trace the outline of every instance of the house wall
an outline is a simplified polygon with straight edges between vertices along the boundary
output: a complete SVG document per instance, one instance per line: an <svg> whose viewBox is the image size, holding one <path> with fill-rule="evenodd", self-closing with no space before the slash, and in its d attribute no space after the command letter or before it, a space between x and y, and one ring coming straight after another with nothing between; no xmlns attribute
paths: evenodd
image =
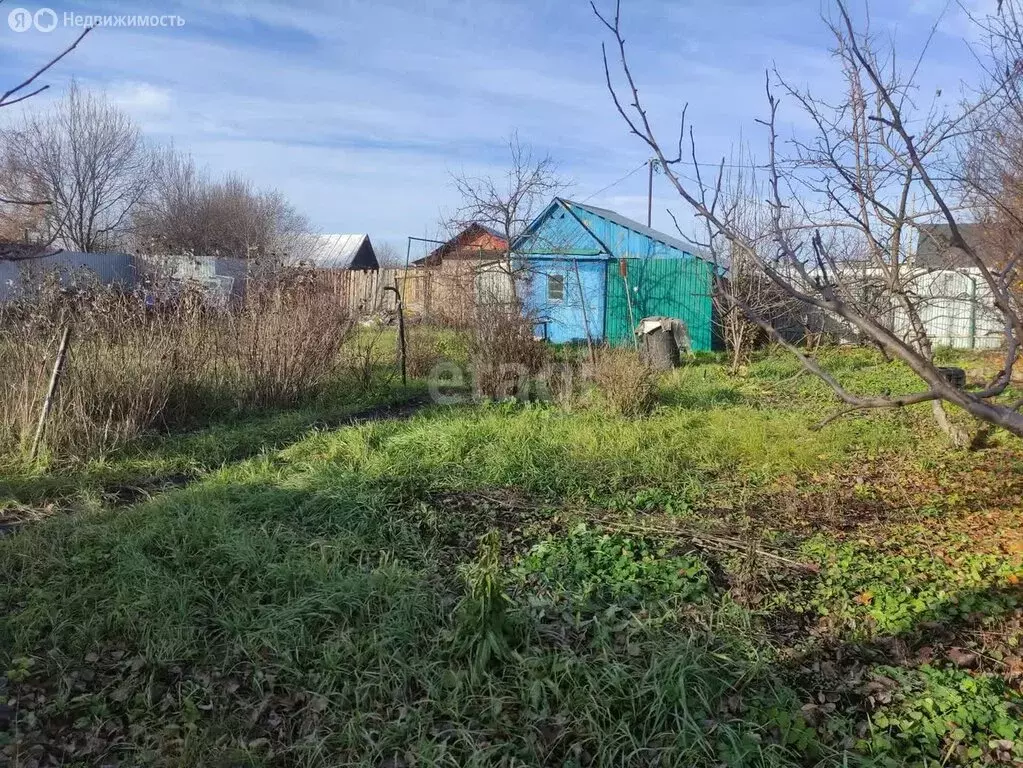
<svg viewBox="0 0 1023 768"><path fill-rule="evenodd" d="M587 329L592 340L599 341L604 335L605 277L605 260L546 259L534 258L520 269L518 275L519 293L530 317L534 322L537 335L556 343L563 343L587 340ZM548 299L548 288L551 275L563 278L563 297L559 302Z"/></svg>
<svg viewBox="0 0 1023 768"><path fill-rule="evenodd" d="M632 343L633 331L641 318L659 316L677 318L686 324L693 351L710 351L713 346L713 265L700 259L654 258L650 259L627 259L627 275L622 277L619 261L608 262L608 296L606 337L609 343L619 345Z"/></svg>
<svg viewBox="0 0 1023 768"><path fill-rule="evenodd" d="M442 261L438 266L424 268L431 274L429 316L447 322L458 324L469 322L474 308L476 271L479 265L475 262L464 260L451 259Z"/></svg>
<svg viewBox="0 0 1023 768"><path fill-rule="evenodd" d="M606 255L590 233L568 212L559 207L552 208L544 219L536 224L528 235L516 243L514 260L517 289L528 317L534 322L536 334L556 343L586 340L588 327L592 340L601 341L604 333L605 271ZM564 298L560 301L549 301L548 296L548 279L553 274L564 279Z"/></svg>

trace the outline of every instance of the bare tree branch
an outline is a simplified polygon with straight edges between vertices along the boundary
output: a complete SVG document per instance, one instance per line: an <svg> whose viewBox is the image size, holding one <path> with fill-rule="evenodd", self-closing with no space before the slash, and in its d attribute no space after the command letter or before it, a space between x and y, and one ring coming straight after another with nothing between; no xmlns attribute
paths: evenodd
<svg viewBox="0 0 1023 768"><path fill-rule="evenodd" d="M938 179L948 176L943 165L955 143L970 135L970 120L993 98L988 93L953 116L932 107L921 115L912 96L926 46L906 77L901 76L893 47L883 56L857 32L842 0L835 0L841 23L828 25L836 40L836 55L848 85L847 100L835 106L794 89L777 76L784 90L811 119L817 130L813 139L794 139L795 158L781 157L777 127L779 105L769 73L764 81L769 115L758 122L767 128L769 240L755 234L733 205L720 207L723 163L713 184L707 184L699 170L692 127L689 132L697 178L686 181L662 151L628 63L619 2L612 19L592 9L617 46L628 104L618 93L604 46L605 81L615 107L629 129L652 150L670 183L708 229L708 243L722 239L733 253L742 256L777 289L809 311L834 319L837 329L857 334L907 365L926 385L919 393L883 397L861 396L847 390L812 358L782 336L771 323L721 281L726 301L797 357L806 369L826 382L852 411L936 402L935 419L951 428L939 404L954 404L976 418L1023 436L1023 416L994 399L1007 388L1023 335L1023 320L1003 277L988 267L960 231L957 218L963 207L949 200ZM1004 370L983 390L961 390L950 384L934 362L930 337L922 315L928 298L920 292L926 273L912 262L912 238L927 219L914 210L916 196L923 196L950 226L954 246L966 252L990 292L995 309L1005 320L1006 353ZM798 195L800 188L825 204L818 215Z"/></svg>
<svg viewBox="0 0 1023 768"><path fill-rule="evenodd" d="M7 107L25 100L49 88L48 85L41 86L27 94L22 95L12 100L11 97L27 88L77 47L82 40L92 31L92 27L87 27L80 34L69 46L33 73L27 79L0 95L0 107Z"/></svg>

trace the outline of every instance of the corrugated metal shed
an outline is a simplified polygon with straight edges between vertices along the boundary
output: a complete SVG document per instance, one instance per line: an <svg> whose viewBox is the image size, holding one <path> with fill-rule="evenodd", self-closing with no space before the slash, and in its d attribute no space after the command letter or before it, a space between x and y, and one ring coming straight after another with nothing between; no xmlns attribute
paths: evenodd
<svg viewBox="0 0 1023 768"><path fill-rule="evenodd" d="M540 334L557 343L587 339L618 344L630 343L635 325L645 316L670 316L684 321L689 328L694 350L710 350L712 343L713 304L711 295L714 267L708 259L678 239L652 229L615 212L567 200L556 198L513 245L517 273L525 275L520 291L526 311L538 318ZM624 262L628 274L623 278L619 266Z"/></svg>
<svg viewBox="0 0 1023 768"><path fill-rule="evenodd" d="M308 234L297 237L290 254L292 261L306 263L321 269L378 269L379 265L368 234Z"/></svg>

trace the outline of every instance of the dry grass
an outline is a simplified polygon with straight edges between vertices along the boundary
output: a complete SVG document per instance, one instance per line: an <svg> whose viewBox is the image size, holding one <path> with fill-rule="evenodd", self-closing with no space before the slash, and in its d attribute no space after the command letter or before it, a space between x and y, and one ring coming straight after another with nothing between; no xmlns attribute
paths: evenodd
<svg viewBox="0 0 1023 768"><path fill-rule="evenodd" d="M305 273L276 274L250 289L245 299L230 310L212 307L196 292L187 289L148 306L142 295L128 294L81 279L69 290L51 276L41 279L23 299L0 310L0 367L6 372L0 395L0 454L25 455L41 408L60 333L69 324L74 332L61 386L46 430L45 451L52 460L80 459L103 454L153 428L195 426L215 416L273 406L293 405L318 396L336 376L343 347L352 336L353 323L324 283Z"/></svg>
<svg viewBox="0 0 1023 768"><path fill-rule="evenodd" d="M543 370L549 359L548 349L534 338L532 322L522 316L518 308L497 305L479 308L469 336L469 361L473 368L476 392L479 397L501 399L518 396L522 388L528 385L530 378Z"/></svg>
<svg viewBox="0 0 1023 768"><path fill-rule="evenodd" d="M604 348L598 353L594 374L594 379L609 409L618 414L625 416L634 416L649 413L656 401L656 373L635 351L626 349Z"/></svg>

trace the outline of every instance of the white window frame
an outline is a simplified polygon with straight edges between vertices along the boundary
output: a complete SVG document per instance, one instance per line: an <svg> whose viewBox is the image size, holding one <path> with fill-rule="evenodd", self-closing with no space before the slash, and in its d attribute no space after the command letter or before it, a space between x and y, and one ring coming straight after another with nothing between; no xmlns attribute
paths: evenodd
<svg viewBox="0 0 1023 768"><path fill-rule="evenodd" d="M559 303L564 301L565 285L565 276L562 274L547 274L547 298L548 302L555 302ZM552 284L554 281L560 285L557 297L552 293Z"/></svg>

